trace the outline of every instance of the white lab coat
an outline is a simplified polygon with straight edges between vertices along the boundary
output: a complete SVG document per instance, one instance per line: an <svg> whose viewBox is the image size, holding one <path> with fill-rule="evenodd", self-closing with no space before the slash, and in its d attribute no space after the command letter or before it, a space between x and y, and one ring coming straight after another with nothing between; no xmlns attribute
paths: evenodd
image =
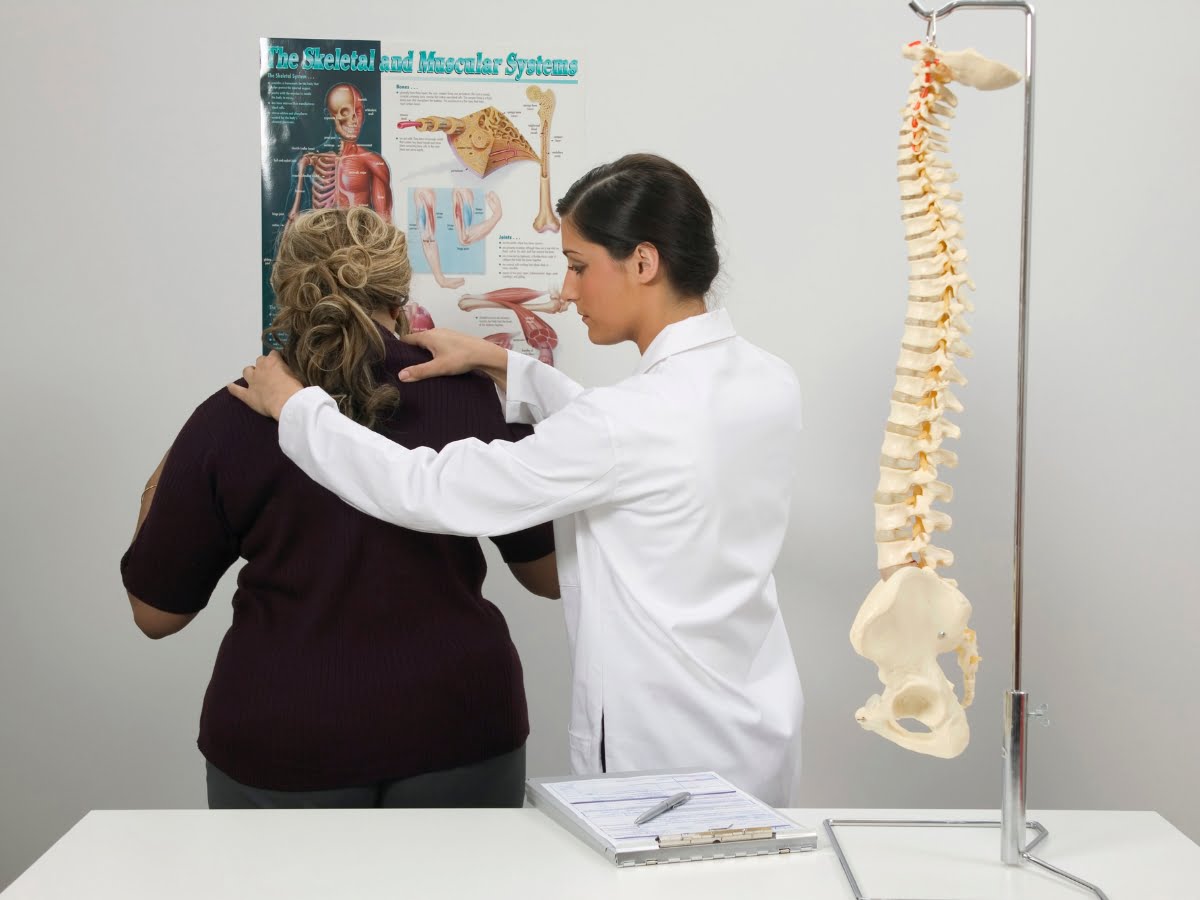
<svg viewBox="0 0 1200 900"><path fill-rule="evenodd" d="M790 806L799 766L803 697L772 574L786 530L798 454L801 396L789 366L738 337L723 309L665 327L647 349L634 375L611 387L585 390L562 373L527 357L510 353L505 407L509 420L535 423L535 435L517 443L458 440L437 453L427 448L407 450L341 416L332 400L317 387L300 391L282 409L279 432L282 449L311 477L365 513L406 527L433 532L480 536L510 532L555 519L558 567L573 671L569 734L571 768L577 773L600 772L602 722L608 772L689 766L710 768L770 803Z"/></svg>

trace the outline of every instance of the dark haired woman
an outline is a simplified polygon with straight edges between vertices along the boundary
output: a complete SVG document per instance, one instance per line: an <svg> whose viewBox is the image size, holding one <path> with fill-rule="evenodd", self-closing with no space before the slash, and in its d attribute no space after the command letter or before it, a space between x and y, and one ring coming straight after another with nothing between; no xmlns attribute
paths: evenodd
<svg viewBox="0 0 1200 900"><path fill-rule="evenodd" d="M586 391L557 370L483 341L435 329L409 338L434 353L435 360L400 373L409 382L480 367L504 393L508 420L535 422L535 436L519 443L464 441L442 448L405 450L348 420L322 391L302 388L275 354L244 371L250 389L230 388L256 410L280 419L280 446L306 473L360 510L390 522L432 532L485 536L556 518L559 576L574 667L569 738L572 768L579 773L695 766L713 769L772 804L790 804L799 764L802 694L772 575L787 525L800 431L800 393L789 366L737 336L724 310L708 311L704 300L719 269L710 205L693 178L661 157L634 154L589 172L558 203L568 269L561 295L576 306L595 344L635 341L642 355L634 375L613 386Z"/></svg>
<svg viewBox="0 0 1200 900"><path fill-rule="evenodd" d="M144 492L135 537L120 566L137 625L153 639L179 631L207 604L220 577L240 557L245 559L233 600L233 620L218 653L201 712L198 745L206 760L210 807L521 806L523 798L528 720L521 665L501 613L480 594L486 565L477 540L411 532L362 515L304 476L279 450L275 426L221 391L196 408ZM287 334L287 361L306 381L337 397L338 409L382 440L437 449L463 437L512 440L519 437L504 421L491 382L481 376L440 379L405 387L402 402L395 373L401 366L427 361L430 355L399 340L411 274L403 233L366 207L302 212L284 231L271 278L280 311L269 334ZM529 589L556 596L551 527L528 528L495 540L505 560Z"/></svg>

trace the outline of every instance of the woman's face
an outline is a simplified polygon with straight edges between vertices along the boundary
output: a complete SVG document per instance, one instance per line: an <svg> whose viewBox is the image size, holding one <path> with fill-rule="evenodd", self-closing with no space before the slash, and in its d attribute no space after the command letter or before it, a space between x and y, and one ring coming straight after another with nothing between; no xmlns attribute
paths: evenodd
<svg viewBox="0 0 1200 900"><path fill-rule="evenodd" d="M563 218L561 232L562 249L567 261L567 270L561 293L562 299L574 304L588 330L589 339L596 344L607 345L635 339L639 316L643 311L637 292L636 266L632 260L615 261L603 246L584 240L569 218Z"/></svg>

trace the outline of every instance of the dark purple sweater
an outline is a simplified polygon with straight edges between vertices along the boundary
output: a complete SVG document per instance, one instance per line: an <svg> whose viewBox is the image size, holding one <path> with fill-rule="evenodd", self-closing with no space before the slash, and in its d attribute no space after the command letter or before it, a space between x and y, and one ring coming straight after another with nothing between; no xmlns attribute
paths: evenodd
<svg viewBox="0 0 1200 900"><path fill-rule="evenodd" d="M223 573L240 558L245 559L233 598L233 622L220 647L201 713L198 747L206 758L230 776L249 786L280 790L316 790L358 785L465 765L518 748L529 732L521 666L502 614L480 594L487 566L477 539L411 532L364 516L306 477L278 448L276 422L256 414L222 389L198 407L173 443L146 521L120 563L124 584L135 597L166 612L189 613L203 609ZM406 446L439 448L460 438L516 440L528 433L505 424L491 381L476 374L400 385L395 373L430 356L385 334L387 357L376 376L400 387L401 406L375 430ZM506 562L532 561L554 551L551 527L547 525L494 540Z"/></svg>

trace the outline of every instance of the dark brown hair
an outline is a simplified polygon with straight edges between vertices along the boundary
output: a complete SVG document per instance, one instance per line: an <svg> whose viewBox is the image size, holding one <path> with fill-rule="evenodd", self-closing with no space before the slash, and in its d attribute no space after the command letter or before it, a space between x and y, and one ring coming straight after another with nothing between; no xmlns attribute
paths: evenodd
<svg viewBox="0 0 1200 900"><path fill-rule="evenodd" d="M626 260L641 242L654 245L669 283L684 297L704 298L719 271L719 256L716 246L711 205L693 178L678 165L653 154L632 154L593 169L575 182L557 204L557 212L571 223L587 241L603 246L615 260Z"/></svg>

